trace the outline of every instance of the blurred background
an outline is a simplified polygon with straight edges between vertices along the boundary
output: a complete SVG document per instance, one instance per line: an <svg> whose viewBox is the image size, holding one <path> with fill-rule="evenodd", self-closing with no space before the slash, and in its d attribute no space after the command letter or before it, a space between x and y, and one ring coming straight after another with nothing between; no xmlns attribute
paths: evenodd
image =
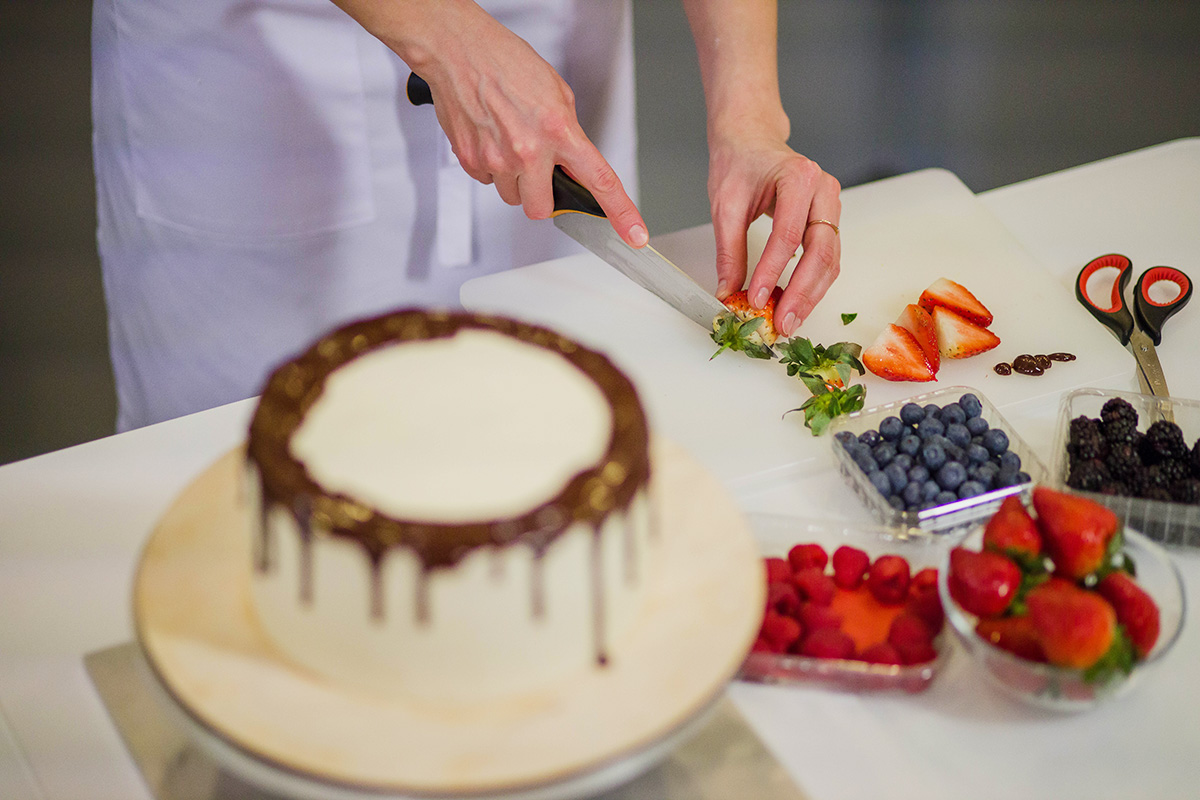
<svg viewBox="0 0 1200 800"><path fill-rule="evenodd" d="M792 122L792 145L849 186L926 167L946 167L978 192L1174 139L1200 135L1200 3L1183 0L780 0L780 69L785 105ZM112 434L116 406L107 352L104 304L95 244L95 205L90 144L90 0L5 0L0 5L0 464ZM635 0L642 210L653 235L708 223L703 99L692 44L678 0Z"/></svg>

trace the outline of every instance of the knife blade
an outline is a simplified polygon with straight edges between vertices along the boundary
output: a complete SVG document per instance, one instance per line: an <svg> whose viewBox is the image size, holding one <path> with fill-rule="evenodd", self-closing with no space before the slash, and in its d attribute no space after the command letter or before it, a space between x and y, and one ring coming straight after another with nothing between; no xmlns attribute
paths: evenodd
<svg viewBox="0 0 1200 800"><path fill-rule="evenodd" d="M705 329L711 331L714 318L727 311L726 306L650 245L638 249L628 245L615 231L600 205L589 191L566 173L561 166L556 166L553 173L554 210L552 216L555 225L605 262ZM407 82L407 96L414 105L433 104L430 86L413 72Z"/></svg>

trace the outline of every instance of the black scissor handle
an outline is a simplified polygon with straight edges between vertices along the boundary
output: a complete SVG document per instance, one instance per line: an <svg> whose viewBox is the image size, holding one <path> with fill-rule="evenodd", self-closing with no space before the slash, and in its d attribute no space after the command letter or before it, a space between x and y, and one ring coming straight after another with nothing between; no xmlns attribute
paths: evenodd
<svg viewBox="0 0 1200 800"><path fill-rule="evenodd" d="M1187 275L1176 268L1165 266L1156 266L1145 271L1135 284L1134 310L1139 326L1151 339L1156 346L1161 344L1162 336L1162 327L1169 318L1185 306L1190 299L1192 292L1192 285ZM1178 294L1165 302L1159 302L1150 297L1149 291L1151 286L1164 281L1174 283L1179 289Z"/></svg>
<svg viewBox="0 0 1200 800"><path fill-rule="evenodd" d="M1123 300L1123 294L1131 276L1132 262L1128 257L1118 254L1109 254L1092 259L1079 273L1075 287L1077 299L1093 316L1112 331L1123 345L1127 345L1134 328L1134 320ZM1089 297L1086 286L1094 273L1101 269L1116 267L1120 272L1113 286L1110 301L1107 306L1101 306Z"/></svg>

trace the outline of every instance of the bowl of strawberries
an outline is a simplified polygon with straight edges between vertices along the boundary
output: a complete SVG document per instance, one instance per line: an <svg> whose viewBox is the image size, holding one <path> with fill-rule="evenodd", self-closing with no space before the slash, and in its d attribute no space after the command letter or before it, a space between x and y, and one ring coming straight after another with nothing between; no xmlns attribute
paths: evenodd
<svg viewBox="0 0 1200 800"><path fill-rule="evenodd" d="M1182 629L1186 606L1181 577L1168 552L1148 538L1121 525L1119 518L1108 508L1088 498L1038 485L1032 492L1030 509L1016 496L1007 498L985 524L974 528L952 544L939 572L939 591L948 622L972 658L1003 691L1035 705L1058 710L1083 710L1126 692L1171 650Z"/></svg>

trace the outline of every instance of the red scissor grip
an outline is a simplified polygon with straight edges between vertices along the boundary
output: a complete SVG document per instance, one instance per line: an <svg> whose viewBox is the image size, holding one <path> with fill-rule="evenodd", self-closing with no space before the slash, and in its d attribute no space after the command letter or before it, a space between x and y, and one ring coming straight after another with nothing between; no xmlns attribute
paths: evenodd
<svg viewBox="0 0 1200 800"><path fill-rule="evenodd" d="M1083 303L1094 307L1099 310L1112 313L1119 312L1124 305L1122 291L1127 280L1128 272L1132 264L1129 258L1123 255L1114 253L1101 256L1094 259L1085 266L1078 276L1077 289L1077 294ZM1113 282L1110 303L1107 307L1099 305L1087 294L1087 285L1092 276L1098 271L1106 268L1117 268L1119 273L1117 279Z"/></svg>
<svg viewBox="0 0 1200 800"><path fill-rule="evenodd" d="M1191 288L1190 280L1183 272L1172 267L1158 266L1150 269L1139 281L1140 290L1145 301L1155 306L1163 307L1173 305L1181 298L1189 295ZM1174 283L1179 289L1179 294L1164 302L1159 302L1150 297L1149 290L1151 286L1162 281Z"/></svg>

